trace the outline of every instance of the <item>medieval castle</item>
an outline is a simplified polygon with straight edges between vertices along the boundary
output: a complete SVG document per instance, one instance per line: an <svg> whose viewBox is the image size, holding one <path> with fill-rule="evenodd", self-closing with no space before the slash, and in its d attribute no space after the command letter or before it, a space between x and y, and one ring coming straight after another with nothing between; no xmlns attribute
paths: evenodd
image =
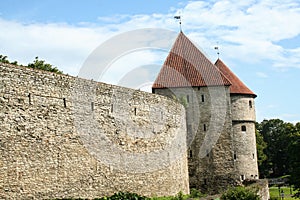
<svg viewBox="0 0 300 200"><path fill-rule="evenodd" d="M232 185L240 184L244 179L258 179L258 173L255 132L255 95L219 58L214 65L204 55L184 34L180 32L152 87L154 94L65 75L61 75L7 64L0 64L0 194L0 198L11 199L94 198L112 194L118 191L128 191L150 196L164 196L176 194L180 191L189 194L189 188L197 188L207 192L214 193L225 189Z"/></svg>

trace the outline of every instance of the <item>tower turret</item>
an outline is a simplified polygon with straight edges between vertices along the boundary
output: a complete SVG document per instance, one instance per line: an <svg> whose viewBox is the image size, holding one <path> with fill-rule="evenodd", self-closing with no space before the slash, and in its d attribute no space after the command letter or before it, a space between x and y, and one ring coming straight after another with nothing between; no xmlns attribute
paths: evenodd
<svg viewBox="0 0 300 200"><path fill-rule="evenodd" d="M255 108L255 104L254 100L256 97L256 95L224 64L219 58L215 64L224 75L229 79L232 84L230 87L231 107L232 117L233 142L234 156L233 154L236 171L242 181L246 179L258 179L258 173L257 156L256 147L255 124L256 119Z"/></svg>

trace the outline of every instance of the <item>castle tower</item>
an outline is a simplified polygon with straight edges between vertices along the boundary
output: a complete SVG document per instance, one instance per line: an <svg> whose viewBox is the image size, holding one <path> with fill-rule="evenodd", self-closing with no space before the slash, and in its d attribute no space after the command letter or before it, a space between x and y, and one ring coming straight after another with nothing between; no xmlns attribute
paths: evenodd
<svg viewBox="0 0 300 200"><path fill-rule="evenodd" d="M232 117L232 125L234 144L234 159L236 170L240 177L241 181L248 179L258 179L258 173L257 156L256 147L255 124L256 118L255 109L255 105L254 100L257 96L225 65L219 58L215 64L224 75L229 79L232 84L230 87L231 107Z"/></svg>
<svg viewBox="0 0 300 200"><path fill-rule="evenodd" d="M231 82L219 70L214 64L210 62L202 52L181 32L180 32L152 87L153 93L164 95L182 102L186 106L187 128L187 141L189 149L188 153L189 161L189 180L191 188L197 188L206 192L215 193L239 182L239 177L236 176L236 170L234 156L234 148L232 129L232 124L230 90Z"/></svg>

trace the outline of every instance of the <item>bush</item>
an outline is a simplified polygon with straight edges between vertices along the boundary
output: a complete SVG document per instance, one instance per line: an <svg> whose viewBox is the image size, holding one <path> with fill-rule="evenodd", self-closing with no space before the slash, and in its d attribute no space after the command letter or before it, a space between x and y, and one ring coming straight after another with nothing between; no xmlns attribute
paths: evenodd
<svg viewBox="0 0 300 200"><path fill-rule="evenodd" d="M123 192L120 192L116 193L109 197L105 197L98 199L101 200L150 200L150 199L144 196L141 196L135 193Z"/></svg>
<svg viewBox="0 0 300 200"><path fill-rule="evenodd" d="M260 200L260 198L256 193L251 190L248 189L244 187L238 187L230 189L224 193L221 197L221 200Z"/></svg>
<svg viewBox="0 0 300 200"><path fill-rule="evenodd" d="M200 198L206 196L203 194L198 190L194 188L192 188L190 192L190 198Z"/></svg>

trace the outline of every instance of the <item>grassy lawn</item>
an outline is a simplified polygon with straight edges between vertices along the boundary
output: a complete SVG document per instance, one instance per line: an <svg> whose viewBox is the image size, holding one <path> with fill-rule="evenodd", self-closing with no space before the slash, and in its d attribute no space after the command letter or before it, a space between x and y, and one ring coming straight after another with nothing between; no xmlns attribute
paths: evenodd
<svg viewBox="0 0 300 200"><path fill-rule="evenodd" d="M278 187L271 187L269 188L270 194L270 198L273 200L277 199L275 198L279 199L279 194ZM279 189L284 191L284 200L296 200L296 198L292 198L291 196L292 196L290 193L290 188L288 187L281 187L281 189ZM296 192L292 191L292 195L293 194Z"/></svg>

